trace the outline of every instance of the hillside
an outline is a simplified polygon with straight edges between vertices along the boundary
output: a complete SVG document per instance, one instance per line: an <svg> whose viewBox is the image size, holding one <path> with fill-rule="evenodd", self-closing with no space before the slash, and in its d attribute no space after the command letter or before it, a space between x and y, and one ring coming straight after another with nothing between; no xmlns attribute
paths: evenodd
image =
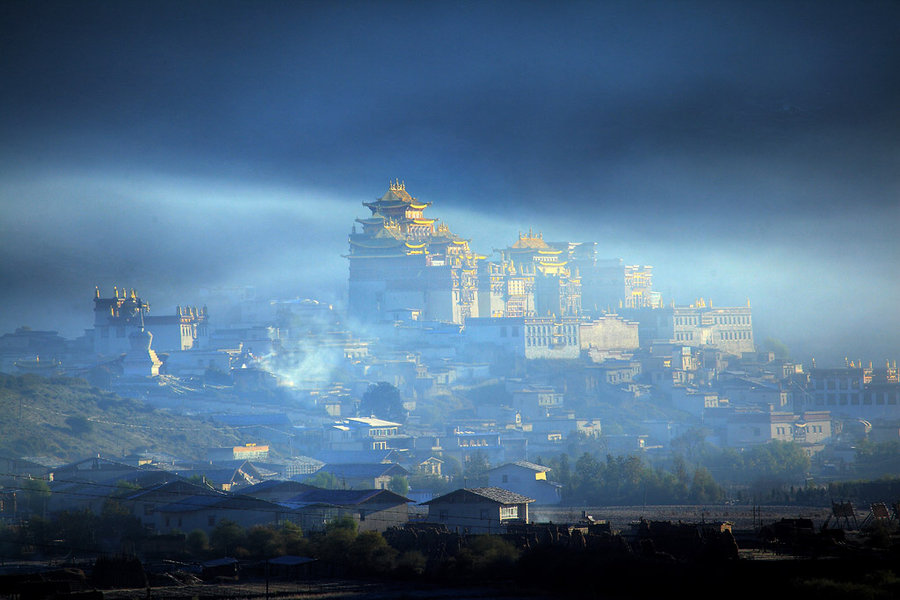
<svg viewBox="0 0 900 600"><path fill-rule="evenodd" d="M107 457L121 456L136 451L165 452L183 458L203 459L206 447L231 445L242 442L237 432L202 419L178 416L159 411L139 401L120 397L92 386L83 380L63 377L45 378L32 375L17 376L0 374L0 453L11 457L34 456L48 456L68 461L99 453Z"/></svg>

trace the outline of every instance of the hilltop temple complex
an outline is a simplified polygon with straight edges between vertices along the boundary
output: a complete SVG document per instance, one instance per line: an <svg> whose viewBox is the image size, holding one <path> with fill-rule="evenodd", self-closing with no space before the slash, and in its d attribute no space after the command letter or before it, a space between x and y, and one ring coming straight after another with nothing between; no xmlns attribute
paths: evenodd
<svg viewBox="0 0 900 600"><path fill-rule="evenodd" d="M478 262L486 258L471 251L467 240L455 234L445 225L423 214L432 203L419 201L407 193L404 182L394 181L384 195L373 202L363 203L371 212L370 217L357 219L361 232L355 224L349 239L349 261L350 267L348 311L350 317L365 322L384 320L399 312L410 312L412 318L462 324L466 317L478 317Z"/></svg>
<svg viewBox="0 0 900 600"><path fill-rule="evenodd" d="M575 331L574 322L590 321L617 314L641 323L642 340L664 340L696 346L712 346L736 355L754 350L750 307L711 307L702 302L686 307L664 306L659 292L653 290L653 267L646 265L627 265L620 259L597 259L596 242L548 242L539 231L520 232L515 242L505 248L494 249L492 260L469 249L469 242L424 212L432 205L410 196L402 181L394 180L381 198L363 204L372 214L356 220L349 238L349 284L348 317L362 323L392 322L414 320L476 325L486 327L485 319L541 319L541 330Z"/></svg>

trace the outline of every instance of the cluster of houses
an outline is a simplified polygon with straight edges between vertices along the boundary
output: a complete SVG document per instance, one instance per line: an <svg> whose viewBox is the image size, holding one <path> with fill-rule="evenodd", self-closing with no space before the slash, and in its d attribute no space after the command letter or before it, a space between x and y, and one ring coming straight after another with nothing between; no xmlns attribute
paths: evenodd
<svg viewBox="0 0 900 600"><path fill-rule="evenodd" d="M203 531L209 534L223 521L231 521L243 527L255 525L279 525L290 520L307 532L320 531L332 520L349 516L357 523L360 531L381 531L413 521L441 524L452 530L471 533L500 532L508 523L528 523L530 503L546 504L559 502L559 486L546 480L548 468L528 462L510 463L490 470L488 486L454 491L419 503L382 485L357 488L326 489L293 479L265 479L248 461L234 468L228 482L205 475L188 475L189 471L168 470L98 457L92 457L35 475L48 483L50 491L42 508L26 502L28 493L22 483L37 466L7 459L6 468L17 468L21 473L7 483L0 495L0 518L11 521L26 518L38 510L49 516L62 511L89 510L99 515L110 496L129 510L148 531L159 533ZM214 468L200 472L218 474L222 469ZM406 472L394 465L385 468Z"/></svg>

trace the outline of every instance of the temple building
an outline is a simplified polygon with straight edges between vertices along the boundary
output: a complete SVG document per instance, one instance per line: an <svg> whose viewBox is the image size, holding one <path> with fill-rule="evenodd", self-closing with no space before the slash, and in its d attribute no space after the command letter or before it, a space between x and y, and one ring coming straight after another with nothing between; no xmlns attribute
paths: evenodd
<svg viewBox="0 0 900 600"><path fill-rule="evenodd" d="M133 333L141 332L144 327L144 312L150 308L136 293L134 289L130 290L115 287L113 296L109 298L102 298L98 287L95 291L94 304L94 329L87 332L92 341L93 349L96 354L105 356L123 354L131 350L132 346L129 336Z"/></svg>
<svg viewBox="0 0 900 600"><path fill-rule="evenodd" d="M693 347L711 347L722 351L729 355L740 356L744 353L755 352L751 307L748 302L747 306L727 307L713 307L711 301L700 299L688 306L674 306L659 308L643 308L623 309L619 311L625 318L639 322L639 330L640 342L642 346L655 341L670 341Z"/></svg>
<svg viewBox="0 0 900 600"><path fill-rule="evenodd" d="M423 213L432 203L418 201L407 192L403 182L393 181L384 195L373 202L363 203L372 213L368 218L356 219L362 230L355 225L349 239L349 283L348 316L365 323L383 321L398 311L419 311L423 320L463 323L467 317L478 317L478 262L485 257L472 253L468 241L451 232L449 228Z"/></svg>
<svg viewBox="0 0 900 600"><path fill-rule="evenodd" d="M123 354L133 350L130 335L146 330L151 331L155 350L161 352L178 351L206 347L209 338L208 327L208 317L206 307L176 307L174 315L148 316L149 306L136 293L134 289L128 290L115 287L113 297L101 298L99 287L95 289L94 306L94 328L86 332L91 342L95 354L106 356Z"/></svg>
<svg viewBox="0 0 900 600"><path fill-rule="evenodd" d="M494 251L501 256L499 261L480 264L479 269L479 289L483 290L479 298L479 314L486 317L575 317L581 313L581 283L578 271L569 264L568 248L559 248L560 244L551 244L543 240L542 234L529 233L520 233L517 241L509 247Z"/></svg>
<svg viewBox="0 0 900 600"><path fill-rule="evenodd" d="M623 307L635 309L644 308L661 308L662 304L661 294L652 290L652 266L646 265L626 265L624 269L625 289Z"/></svg>

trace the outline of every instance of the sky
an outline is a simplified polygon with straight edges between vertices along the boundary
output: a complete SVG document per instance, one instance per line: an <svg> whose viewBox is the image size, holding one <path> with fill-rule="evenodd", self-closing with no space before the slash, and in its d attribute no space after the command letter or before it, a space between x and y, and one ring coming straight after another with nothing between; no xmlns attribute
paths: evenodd
<svg viewBox="0 0 900 600"><path fill-rule="evenodd" d="M597 241L599 255L654 266L655 284L666 302L685 305L702 296L719 306L752 304L757 338L778 337L798 359L837 363L846 357L879 363L900 355L900 242L900 2L686 2L228 2L4 1L0 9L0 335L24 324L74 337L91 325L94 286L136 288L156 315L202 301L202 288L254 285L263 297L310 297L338 303L346 296L347 236L355 218L368 215L362 203L383 195L390 179L401 178L412 195L433 203L429 211L484 254L513 243L518 232L532 228L553 241Z"/></svg>

